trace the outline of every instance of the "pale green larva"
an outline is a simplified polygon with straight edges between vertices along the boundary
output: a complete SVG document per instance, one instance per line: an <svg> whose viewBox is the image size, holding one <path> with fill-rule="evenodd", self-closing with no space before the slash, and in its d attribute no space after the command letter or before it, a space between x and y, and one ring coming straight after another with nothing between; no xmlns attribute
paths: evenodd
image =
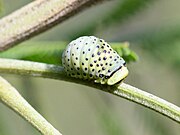
<svg viewBox="0 0 180 135"><path fill-rule="evenodd" d="M117 52L112 49L110 45L103 40L95 37L93 36L82 36L71 42L69 44L64 51L62 57L62 63L65 70L68 75L72 77L84 79L93 80L97 83L112 85L122 81L128 74L128 71L126 65L125 67L125 62L117 53Z"/></svg>

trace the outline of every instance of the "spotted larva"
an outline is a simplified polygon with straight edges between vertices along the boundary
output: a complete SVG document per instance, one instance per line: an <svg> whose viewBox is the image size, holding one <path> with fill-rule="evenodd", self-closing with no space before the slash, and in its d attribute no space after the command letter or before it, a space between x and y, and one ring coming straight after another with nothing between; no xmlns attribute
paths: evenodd
<svg viewBox="0 0 180 135"><path fill-rule="evenodd" d="M84 79L93 80L97 83L112 85L122 81L128 74L128 71L126 65L125 67L125 62L117 53L117 52L112 49L110 45L103 40L95 37L93 36L82 36L71 42L69 44L64 51L62 57L62 63L65 70L68 75L72 77Z"/></svg>

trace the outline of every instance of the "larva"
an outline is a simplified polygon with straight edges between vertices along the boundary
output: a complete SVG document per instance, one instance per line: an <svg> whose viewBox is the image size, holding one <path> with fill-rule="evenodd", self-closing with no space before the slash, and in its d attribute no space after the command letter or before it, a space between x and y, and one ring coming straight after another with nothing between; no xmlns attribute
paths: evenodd
<svg viewBox="0 0 180 135"><path fill-rule="evenodd" d="M117 52L112 49L110 45L103 40L93 36L82 36L71 42L68 45L64 51L62 55L62 64L67 74L72 77L83 79L93 80L97 83L112 85L113 85L122 81L128 74L128 70L126 66L124 65L126 64L123 58L118 55Z"/></svg>

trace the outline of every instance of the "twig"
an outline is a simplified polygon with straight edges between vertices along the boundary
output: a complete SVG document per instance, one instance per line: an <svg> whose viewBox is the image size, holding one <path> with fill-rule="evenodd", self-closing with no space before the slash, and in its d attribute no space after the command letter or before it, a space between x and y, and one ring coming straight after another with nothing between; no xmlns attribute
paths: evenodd
<svg viewBox="0 0 180 135"><path fill-rule="evenodd" d="M10 85L6 80L1 77L0 78L0 100L6 105L12 109L30 123L44 135L61 135L61 133L57 130L47 121L27 102L18 92L15 88Z"/></svg>
<svg viewBox="0 0 180 135"><path fill-rule="evenodd" d="M7 49L14 45L30 38L44 31L49 29L60 22L61 22L67 19L71 16L75 14L85 8L90 6L95 3L97 3L104 0L36 0L20 9L5 17L0 20L0 51Z"/></svg>
<svg viewBox="0 0 180 135"><path fill-rule="evenodd" d="M31 76L36 76L48 78L57 79L71 82L81 84L107 92L124 98L156 111L173 120L179 123L180 123L180 109L179 107L160 98L134 87L124 83L120 84L122 85L112 86L113 87L93 83L93 82L86 81L78 79L75 79L71 77L67 77L64 72L63 68L61 66L57 66L53 65L40 63L34 62L25 61L8 59L4 59L0 58L0 72L3 73L9 73L26 75Z"/></svg>

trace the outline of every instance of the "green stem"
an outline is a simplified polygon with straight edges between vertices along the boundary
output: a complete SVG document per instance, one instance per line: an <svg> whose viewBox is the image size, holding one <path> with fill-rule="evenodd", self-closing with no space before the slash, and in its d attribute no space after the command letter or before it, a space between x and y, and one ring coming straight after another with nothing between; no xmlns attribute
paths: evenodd
<svg viewBox="0 0 180 135"><path fill-rule="evenodd" d="M62 67L60 66L53 65L34 62L24 61L18 60L4 59L0 58L0 72L3 73L9 73L26 75L31 76L35 76L49 78L67 81L75 83L81 84L107 92L126 99L144 106L156 111L165 116L168 117L177 122L180 123L180 108L177 106L158 97L148 93L144 91L124 83L114 86L108 86L104 85L96 84L92 82L82 80L69 77L66 76L64 71Z"/></svg>
<svg viewBox="0 0 180 135"><path fill-rule="evenodd" d="M124 83L122 83L116 90L112 92L114 95L118 95L125 98L129 100L137 103L147 107L160 113L179 123L180 123L180 108L177 106L163 99L149 93L132 86Z"/></svg>
<svg viewBox="0 0 180 135"><path fill-rule="evenodd" d="M6 105L12 109L30 123L44 135L61 135L61 133L57 130L44 118L24 99L14 87L9 84L6 80L1 77L0 78L0 100Z"/></svg>

